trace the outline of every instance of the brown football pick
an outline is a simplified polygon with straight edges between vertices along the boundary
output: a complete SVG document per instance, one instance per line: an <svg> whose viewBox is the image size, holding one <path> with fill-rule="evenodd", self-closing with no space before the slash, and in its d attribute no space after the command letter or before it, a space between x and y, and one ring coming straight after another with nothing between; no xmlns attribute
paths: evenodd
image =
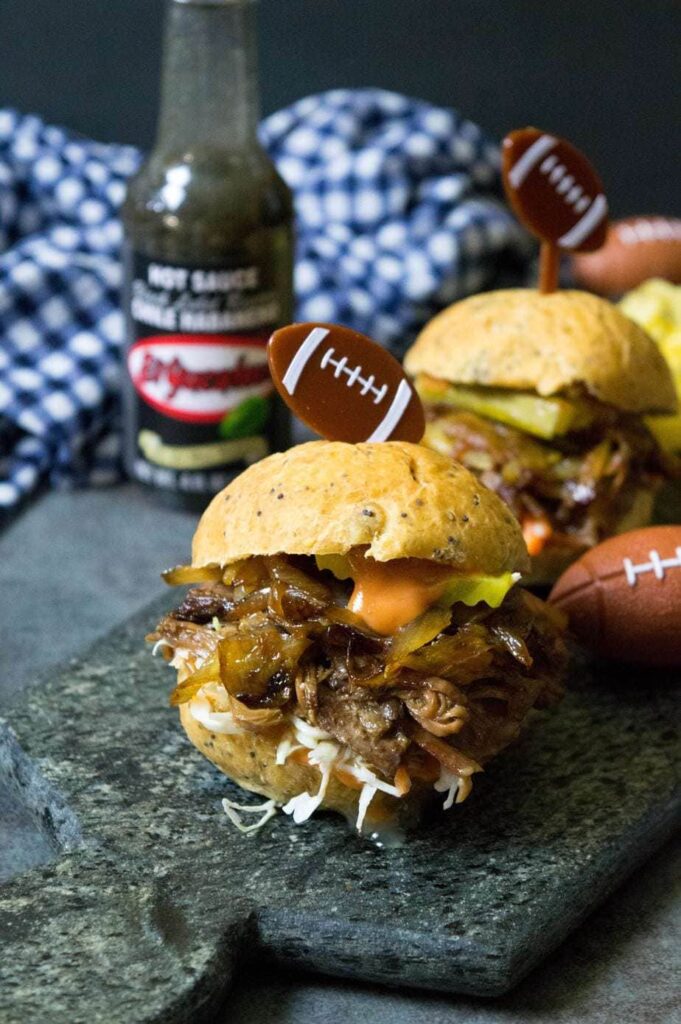
<svg viewBox="0 0 681 1024"><path fill-rule="evenodd" d="M425 430L424 411L420 400L398 361L385 349L365 336L349 328L327 323L301 323L276 330L268 342L268 360L275 387L294 413L313 430L326 439L351 442L401 440L419 443Z"/></svg>
<svg viewBox="0 0 681 1024"><path fill-rule="evenodd" d="M558 279L559 251L591 252L601 247L605 241L608 223L608 206L601 181L593 167L581 152L565 140L535 128L529 127L513 131L504 138L502 148L502 175L508 201L522 224L542 242L540 258L540 291L545 292L555 291Z"/></svg>

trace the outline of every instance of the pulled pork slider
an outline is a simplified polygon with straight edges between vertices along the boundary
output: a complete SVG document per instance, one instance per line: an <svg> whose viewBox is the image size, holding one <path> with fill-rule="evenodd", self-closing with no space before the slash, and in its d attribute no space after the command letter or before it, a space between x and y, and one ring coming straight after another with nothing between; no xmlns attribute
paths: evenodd
<svg viewBox="0 0 681 1024"><path fill-rule="evenodd" d="M677 470L643 422L642 414L675 412L677 400L670 371L654 342L642 329L606 300L577 290L543 294L527 288L475 295L451 306L426 325L405 359L405 368L413 377L426 410L427 427L423 443L461 462L505 500L519 520L532 558L532 582L549 582L586 549L609 536L650 523L655 491Z"/></svg>
<svg viewBox="0 0 681 1024"><path fill-rule="evenodd" d="M509 509L465 468L420 445L401 442L351 444L318 440L271 456L250 467L211 501L194 536L192 564L166 573L167 582L197 584L149 637L179 671L171 702L180 706L181 722L196 747L242 787L265 795L301 822L320 806L341 812L366 832L388 825L403 808L414 812L434 790L443 794L445 808L465 798L480 767L516 737L529 711L559 698L565 655L560 614L515 585L528 560L521 532Z"/></svg>

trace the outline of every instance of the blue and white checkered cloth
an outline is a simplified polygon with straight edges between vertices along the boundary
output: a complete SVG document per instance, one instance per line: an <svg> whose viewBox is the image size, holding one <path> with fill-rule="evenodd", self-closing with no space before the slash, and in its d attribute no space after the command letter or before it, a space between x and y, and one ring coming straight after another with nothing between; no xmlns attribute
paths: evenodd
<svg viewBox="0 0 681 1024"><path fill-rule="evenodd" d="M367 333L401 355L419 327L441 307L473 291L521 279L533 246L501 201L498 147L475 126L456 113L381 90L336 90L302 100L263 121L260 137L295 195L298 243L295 279L298 319L339 322ZM120 300L121 275L119 210L127 177L137 169L141 158L133 147L97 144L13 111L0 111L0 509L10 509L39 487L104 483L120 479L119 390L123 328Z"/></svg>

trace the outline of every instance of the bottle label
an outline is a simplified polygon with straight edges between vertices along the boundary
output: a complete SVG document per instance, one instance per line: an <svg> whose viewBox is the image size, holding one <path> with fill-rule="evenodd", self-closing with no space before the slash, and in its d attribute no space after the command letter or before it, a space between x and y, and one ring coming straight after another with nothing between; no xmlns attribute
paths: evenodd
<svg viewBox="0 0 681 1024"><path fill-rule="evenodd" d="M251 265L220 269L171 265L153 261L133 252L129 265L128 315L130 344L127 351L129 436L134 448L129 464L136 479L161 488L190 493L212 493L224 486L242 466L265 456L271 449L268 429L274 392L267 364L266 343L281 316L277 296L262 283L259 267Z"/></svg>
<svg viewBox="0 0 681 1024"><path fill-rule="evenodd" d="M128 368L132 382L137 392L148 405L168 417L192 423L220 423L223 417L249 397L268 395L272 390L262 338L236 335L214 335L208 341L205 335L150 335L134 343L128 354Z"/></svg>

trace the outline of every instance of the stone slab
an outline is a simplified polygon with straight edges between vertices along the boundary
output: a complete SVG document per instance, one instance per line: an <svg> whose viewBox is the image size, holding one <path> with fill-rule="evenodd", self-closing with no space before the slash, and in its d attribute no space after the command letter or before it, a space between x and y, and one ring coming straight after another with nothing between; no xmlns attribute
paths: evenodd
<svg viewBox="0 0 681 1024"><path fill-rule="evenodd" d="M220 796L239 792L188 746L166 701L172 678L164 662L152 660L140 639L174 597L167 595L32 691L12 712L0 733L0 784L9 781L61 851L57 860L13 879L0 889L0 932L4 939L0 973L0 1020L78 1024L195 1021L199 1012L213 1012L226 995L235 972L270 963L337 976L453 992L493 995L510 989L670 834L679 817L679 688L675 681L599 669L594 681L582 667L567 700L486 771L470 800L396 850L380 850L356 839L343 822L328 815L299 828L281 815L259 834L245 837L235 832L220 810Z"/></svg>

